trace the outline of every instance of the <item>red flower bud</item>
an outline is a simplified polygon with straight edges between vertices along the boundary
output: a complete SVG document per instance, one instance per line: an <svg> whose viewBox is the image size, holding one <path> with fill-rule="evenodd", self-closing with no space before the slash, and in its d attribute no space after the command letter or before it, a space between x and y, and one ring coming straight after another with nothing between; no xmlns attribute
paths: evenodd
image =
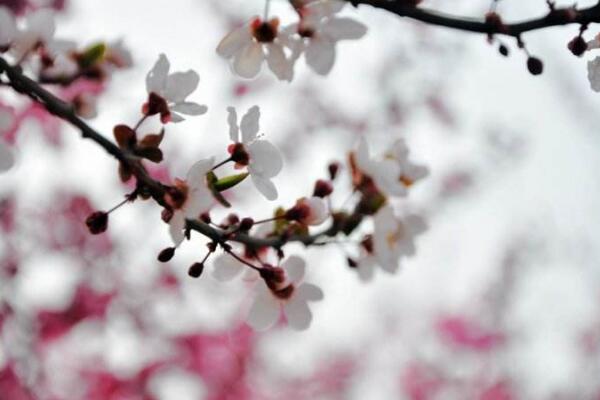
<svg viewBox="0 0 600 400"><path fill-rule="evenodd" d="M104 212L98 211L91 214L86 220L86 224L90 232L95 235L105 232L107 230L108 222L108 214Z"/></svg>
<svg viewBox="0 0 600 400"><path fill-rule="evenodd" d="M159 254L157 258L159 262L167 262L171 260L174 256L176 248L174 247L170 247L163 249Z"/></svg>

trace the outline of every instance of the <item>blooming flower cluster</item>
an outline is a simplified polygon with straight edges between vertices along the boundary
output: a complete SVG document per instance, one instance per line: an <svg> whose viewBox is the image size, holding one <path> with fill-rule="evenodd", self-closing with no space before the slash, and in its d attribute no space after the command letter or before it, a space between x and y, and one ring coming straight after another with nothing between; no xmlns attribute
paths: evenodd
<svg viewBox="0 0 600 400"><path fill-rule="evenodd" d="M350 18L337 16L347 2L337 0L322 0L298 4L295 8L300 20L280 29L279 18L272 18L268 20L255 17L249 22L234 30L222 39L217 48L217 54L230 61L233 71L242 78L255 78L260 71L264 61L279 80L291 81L293 79L295 62L304 54L307 64L312 70L321 75L327 75L333 67L336 56L336 45L338 41L359 39L365 35L367 28L362 24Z"/></svg>

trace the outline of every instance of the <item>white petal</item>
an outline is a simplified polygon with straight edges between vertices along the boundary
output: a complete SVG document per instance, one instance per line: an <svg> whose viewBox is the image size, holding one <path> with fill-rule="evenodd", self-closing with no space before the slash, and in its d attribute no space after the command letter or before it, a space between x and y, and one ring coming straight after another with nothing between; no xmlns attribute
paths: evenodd
<svg viewBox="0 0 600 400"><path fill-rule="evenodd" d="M358 166L361 170L367 172L370 168L371 162L369 149L368 144L364 136L361 136L357 147L356 156L356 161Z"/></svg>
<svg viewBox="0 0 600 400"><path fill-rule="evenodd" d="M40 9L26 16L26 22L27 30L31 32L35 33L39 40L45 41L49 41L53 37L55 30L54 12L49 9Z"/></svg>
<svg viewBox="0 0 600 400"><path fill-rule="evenodd" d="M281 266L285 271L288 278L290 282L296 284L302 280L304 276L305 272L306 265L304 259L298 256L293 255L295 256L291 256L284 261Z"/></svg>
<svg viewBox="0 0 600 400"><path fill-rule="evenodd" d="M306 12L315 18L320 18L329 17L334 14L339 12L344 7L345 3L344 1L334 0L323 0L314 2L305 7L306 8Z"/></svg>
<svg viewBox="0 0 600 400"><path fill-rule="evenodd" d="M271 178L279 174L283 166L283 161L281 153L278 148L268 141L264 140L256 140L247 147L250 158L249 170L251 174L256 173L265 177Z"/></svg>
<svg viewBox="0 0 600 400"><path fill-rule="evenodd" d="M295 294L298 298L307 301L321 301L324 297L322 290L317 286L313 284L309 283L304 283L297 287L297 291Z"/></svg>
<svg viewBox="0 0 600 400"><path fill-rule="evenodd" d="M178 123L184 121L185 119L184 117L179 114L173 112L169 114L171 118L170 122L174 123Z"/></svg>
<svg viewBox="0 0 600 400"><path fill-rule="evenodd" d="M372 280L374 273L374 261L373 257L368 256L359 261L357 268L357 271L360 279L364 282L368 282L368 281Z"/></svg>
<svg viewBox="0 0 600 400"><path fill-rule="evenodd" d="M228 114L228 122L230 130L229 131L230 139L234 142L238 143L240 139L239 136L239 128L237 122L237 113L234 107L229 107L227 108Z"/></svg>
<svg viewBox="0 0 600 400"><path fill-rule="evenodd" d="M174 73L168 76L165 91L165 95L166 99L174 103L182 103L189 95L195 91L198 86L200 78L196 72L192 70Z"/></svg>
<svg viewBox="0 0 600 400"><path fill-rule="evenodd" d="M212 276L219 281L223 282L228 281L234 278L240 274L244 268L244 265L238 261L228 254L222 254L216 258L213 263L213 271Z"/></svg>
<svg viewBox="0 0 600 400"><path fill-rule="evenodd" d="M246 23L245 25L232 31L223 38L219 44L216 50L219 55L227 59L231 58L239 52L247 45L252 41L252 38L249 26Z"/></svg>
<svg viewBox="0 0 600 400"><path fill-rule="evenodd" d="M186 202L185 207L185 212L186 218L191 219L196 219L203 213L209 211L214 202L212 194L208 188L204 186L205 187L200 187L192 191L188 194L189 197Z"/></svg>
<svg viewBox="0 0 600 400"><path fill-rule="evenodd" d="M306 302L298 298L292 298L290 302L286 303L284 307L286 316L288 321L288 325L292 328L296 330L306 330L310 326L312 319L312 315L308 306Z"/></svg>
<svg viewBox="0 0 600 400"><path fill-rule="evenodd" d="M184 102L173 105L169 110L181 113L187 115L191 115L195 116L205 114L208 110L207 106L198 104L193 102Z"/></svg>
<svg viewBox="0 0 600 400"><path fill-rule="evenodd" d="M159 58L147 75L146 78L146 88L148 93L155 93L162 96L166 87L168 74L170 68L170 64L167 58L164 54L160 54Z"/></svg>
<svg viewBox="0 0 600 400"><path fill-rule="evenodd" d="M264 59L264 55L261 43L250 43L239 52L234 59L233 68L236 74L237 74L241 77L249 79L256 77L260 71L262 63Z"/></svg>
<svg viewBox="0 0 600 400"><path fill-rule="evenodd" d="M184 233L185 223L185 217L184 213L180 211L175 211L169 223L169 232L174 243L177 247L182 243L185 237Z"/></svg>
<svg viewBox="0 0 600 400"><path fill-rule="evenodd" d="M272 201L277 199L278 195L277 189L273 183L268 179L258 175L251 174L252 181L255 186L268 200Z"/></svg>
<svg viewBox="0 0 600 400"><path fill-rule="evenodd" d="M306 199L306 201L310 209L310 214L308 218L305 223L309 225L319 225L327 219L329 215L327 203L322 198L316 197L310 197L312 198Z"/></svg>
<svg viewBox="0 0 600 400"><path fill-rule="evenodd" d="M191 166L188 172L186 177L186 181L190 188L197 188L205 185L205 178L206 174L210 171L214 164L214 157L211 158L199 160Z"/></svg>
<svg viewBox="0 0 600 400"><path fill-rule="evenodd" d="M0 143L0 173L6 172L14 166L14 157L12 153L8 147L2 143Z"/></svg>
<svg viewBox="0 0 600 400"><path fill-rule="evenodd" d="M280 303L272 296L269 293L263 292L256 297L247 317L247 321L250 326L257 330L266 330L276 323L280 314Z"/></svg>
<svg viewBox="0 0 600 400"><path fill-rule="evenodd" d="M12 13L7 7L1 6L0 9L0 46L6 46L10 44L14 39L17 33L17 29L14 15Z"/></svg>
<svg viewBox="0 0 600 400"><path fill-rule="evenodd" d="M256 105L251 107L241 119L240 127L242 134L242 143L247 144L251 143L255 139L257 135L259 130L260 108Z"/></svg>
<svg viewBox="0 0 600 400"><path fill-rule="evenodd" d="M359 22L349 18L333 18L326 23L322 28L322 32L336 41L338 40L353 39L359 39L365 35L367 31L367 27Z"/></svg>
<svg viewBox="0 0 600 400"><path fill-rule="evenodd" d="M267 63L272 72L276 75L279 80L291 81L293 77L293 64L287 60L285 54L281 45L276 43L271 43L267 45L268 51L267 59Z"/></svg>
<svg viewBox="0 0 600 400"><path fill-rule="evenodd" d="M600 55L593 60L588 62L588 78L592 89L596 92L600 92Z"/></svg>
<svg viewBox="0 0 600 400"><path fill-rule="evenodd" d="M305 54L307 64L317 73L321 75L327 75L331 70L335 61L335 43L323 38L314 38L307 47Z"/></svg>

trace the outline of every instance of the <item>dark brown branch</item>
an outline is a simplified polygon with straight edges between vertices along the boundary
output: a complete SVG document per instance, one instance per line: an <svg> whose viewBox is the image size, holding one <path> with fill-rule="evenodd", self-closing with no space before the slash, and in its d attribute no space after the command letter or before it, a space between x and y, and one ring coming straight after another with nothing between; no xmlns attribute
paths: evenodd
<svg viewBox="0 0 600 400"><path fill-rule="evenodd" d="M0 74L5 73L11 87L16 91L26 95L36 102L42 105L53 115L69 123L78 129L84 138L92 140L120 162L130 168L139 184L148 190L157 203L164 206L164 197L167 187L150 177L141 165L137 156L126 152L91 127L75 113L74 108L48 91L35 81L24 75L20 67L11 66L4 58L0 57ZM234 233L215 228L199 220L187 220L187 227L205 236L218 243L224 243L228 241L238 242L254 248L261 247L267 247L280 248L288 242L298 242L308 246L312 244L318 239L325 236L335 236L340 230L334 225L327 229L312 235L295 235L287 237L278 237L260 238L241 233Z"/></svg>
<svg viewBox="0 0 600 400"><path fill-rule="evenodd" d="M584 25L600 22L600 3L590 7L577 10L570 8L557 8L549 11L546 16L521 22L504 24L500 25L487 22L482 18L482 20L463 18L409 5L409 1L403 0L347 0L354 5L368 5L386 10L397 15L434 25L469 32L489 34L500 34L517 37L524 33L549 27L572 24L579 24Z"/></svg>

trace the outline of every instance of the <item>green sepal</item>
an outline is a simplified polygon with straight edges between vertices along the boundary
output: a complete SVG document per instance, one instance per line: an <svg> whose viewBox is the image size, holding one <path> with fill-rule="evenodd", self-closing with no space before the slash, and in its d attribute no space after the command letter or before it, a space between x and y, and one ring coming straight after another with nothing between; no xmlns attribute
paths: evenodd
<svg viewBox="0 0 600 400"><path fill-rule="evenodd" d="M219 180L215 173L211 171L206 174L208 186L214 198L222 205L227 208L231 208L231 204L227 201L221 193L216 187Z"/></svg>
<svg viewBox="0 0 600 400"><path fill-rule="evenodd" d="M214 187L216 191L222 192L231 188L237 185L243 181L248 177L249 173L243 173L229 176L219 179L214 183Z"/></svg>

